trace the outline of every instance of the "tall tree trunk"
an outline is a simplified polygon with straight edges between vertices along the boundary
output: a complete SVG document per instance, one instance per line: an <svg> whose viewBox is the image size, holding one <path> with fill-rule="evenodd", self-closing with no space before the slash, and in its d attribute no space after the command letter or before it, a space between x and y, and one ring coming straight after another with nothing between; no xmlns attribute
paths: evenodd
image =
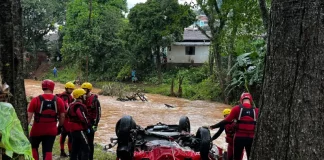
<svg viewBox="0 0 324 160"><path fill-rule="evenodd" d="M291 0L273 0L271 10L269 35L263 89L260 111L252 152L252 160L266 160L270 159L279 160L307 160L305 159L318 160L323 159L324 155L324 147L323 143L324 139L324 81L323 83L324 71L324 5L324 1L314 1L308 0L291 2Z"/></svg>
<svg viewBox="0 0 324 160"><path fill-rule="evenodd" d="M162 79L161 64L160 51L160 47L157 47L156 52L156 63L157 67L158 79L159 82L157 83L161 84L162 83Z"/></svg>
<svg viewBox="0 0 324 160"><path fill-rule="evenodd" d="M235 53L234 54L235 50L234 47L237 31L238 26L236 23L233 27L233 29L231 35L231 39L229 43L230 43L229 50L228 60L227 65L227 71L228 73L231 69L233 65L233 56ZM230 82L231 80L231 74L227 74L226 82L227 86Z"/></svg>
<svg viewBox="0 0 324 160"><path fill-rule="evenodd" d="M212 46L213 45L210 45L209 52L209 74L212 75L213 74L214 64L214 59L215 61L214 54L214 50Z"/></svg>
<svg viewBox="0 0 324 160"><path fill-rule="evenodd" d="M226 75L224 74L224 70L222 64L222 60L221 49L218 38L214 38L218 40L213 41L215 42L214 46L214 56L216 63L216 74L215 74L217 77L218 78L221 91L221 96L224 101L224 103L228 104L228 99L225 93L226 83Z"/></svg>
<svg viewBox="0 0 324 160"><path fill-rule="evenodd" d="M261 13L261 15L263 22L264 27L266 31L268 30L269 22L269 14L268 9L266 4L266 0L258 0Z"/></svg>
<svg viewBox="0 0 324 160"><path fill-rule="evenodd" d="M175 96L174 87L174 78L172 78L170 92L170 96L174 97Z"/></svg>
<svg viewBox="0 0 324 160"><path fill-rule="evenodd" d="M27 108L27 104L24 85L23 70L22 32L22 10L20 0L2 0L0 3L0 16L1 14L0 23L0 30L1 34L0 41L1 62L2 64L1 72L3 79L10 87L10 91L13 96L10 101L15 108L17 115L20 120L26 135L28 135L27 113L26 112Z"/></svg>

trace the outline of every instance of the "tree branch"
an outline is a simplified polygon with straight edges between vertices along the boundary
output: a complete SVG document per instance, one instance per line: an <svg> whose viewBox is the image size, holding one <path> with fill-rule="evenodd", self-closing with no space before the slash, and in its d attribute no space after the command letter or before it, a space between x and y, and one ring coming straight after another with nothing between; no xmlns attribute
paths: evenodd
<svg viewBox="0 0 324 160"><path fill-rule="evenodd" d="M196 24L197 28L209 39L211 39L211 38L204 29L200 27L200 26Z"/></svg>
<svg viewBox="0 0 324 160"><path fill-rule="evenodd" d="M217 15L218 13L220 17L222 15L220 10L218 6L218 4L216 0L214 0L215 2L214 3L214 7L217 13Z"/></svg>
<svg viewBox="0 0 324 160"><path fill-rule="evenodd" d="M261 10L261 14L264 26L266 30L268 30L269 14L266 4L265 0L258 0L260 9Z"/></svg>

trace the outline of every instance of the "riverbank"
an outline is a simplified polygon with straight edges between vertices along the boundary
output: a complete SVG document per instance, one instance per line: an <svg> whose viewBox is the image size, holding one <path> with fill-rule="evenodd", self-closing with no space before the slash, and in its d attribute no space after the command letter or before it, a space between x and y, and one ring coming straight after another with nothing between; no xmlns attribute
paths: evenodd
<svg viewBox="0 0 324 160"><path fill-rule="evenodd" d="M158 80L156 75L146 75L146 77L141 77L137 83L131 83L129 77L121 81L103 81L99 79L95 78L97 80L89 80L96 88L101 88L105 85L112 84L115 86L122 86L123 90L127 92L134 92L140 90L145 93L158 94L168 96L172 96L184 98L192 100L204 100L217 101L221 102L219 84L215 81L208 77L206 66L185 69L187 68L179 68L168 71L163 74L163 79L161 84L157 84ZM62 68L59 68L58 76L54 77L50 70L43 78L48 78L61 83L65 83L69 81L74 81L79 75L78 70L73 67L66 67ZM173 92L171 91L172 81L173 83ZM93 79L91 76L89 79ZM82 76L81 79L82 82ZM181 85L178 84L181 83Z"/></svg>

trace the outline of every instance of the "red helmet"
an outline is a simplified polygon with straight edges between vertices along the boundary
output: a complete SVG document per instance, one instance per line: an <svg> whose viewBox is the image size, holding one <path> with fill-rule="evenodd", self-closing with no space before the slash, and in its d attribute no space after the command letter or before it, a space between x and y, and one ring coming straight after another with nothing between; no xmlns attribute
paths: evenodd
<svg viewBox="0 0 324 160"><path fill-rule="evenodd" d="M249 99L251 104L252 104L253 101L252 96L251 94L246 92L247 93L242 93L241 97L240 98L240 103L242 104L244 99Z"/></svg>
<svg viewBox="0 0 324 160"><path fill-rule="evenodd" d="M52 80L46 79L47 80L43 80L42 83L42 88L43 90L46 89L53 91L54 89L55 84Z"/></svg>

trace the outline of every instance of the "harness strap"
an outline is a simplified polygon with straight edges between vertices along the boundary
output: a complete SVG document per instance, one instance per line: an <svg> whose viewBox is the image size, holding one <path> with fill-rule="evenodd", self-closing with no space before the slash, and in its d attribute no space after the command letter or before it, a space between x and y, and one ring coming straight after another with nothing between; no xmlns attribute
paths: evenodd
<svg viewBox="0 0 324 160"><path fill-rule="evenodd" d="M251 123L251 121L247 121L239 120L238 123L241 124L252 124L256 125L256 121L252 121Z"/></svg>
<svg viewBox="0 0 324 160"><path fill-rule="evenodd" d="M253 107L254 118L254 122L256 122L256 116L255 109Z"/></svg>
<svg viewBox="0 0 324 160"><path fill-rule="evenodd" d="M40 115L43 109L43 106L44 100L43 96L39 95L39 98L41 102L41 106L39 112Z"/></svg>
<svg viewBox="0 0 324 160"><path fill-rule="evenodd" d="M243 108L240 104L240 112L239 116L238 121L240 121L243 109Z"/></svg>

